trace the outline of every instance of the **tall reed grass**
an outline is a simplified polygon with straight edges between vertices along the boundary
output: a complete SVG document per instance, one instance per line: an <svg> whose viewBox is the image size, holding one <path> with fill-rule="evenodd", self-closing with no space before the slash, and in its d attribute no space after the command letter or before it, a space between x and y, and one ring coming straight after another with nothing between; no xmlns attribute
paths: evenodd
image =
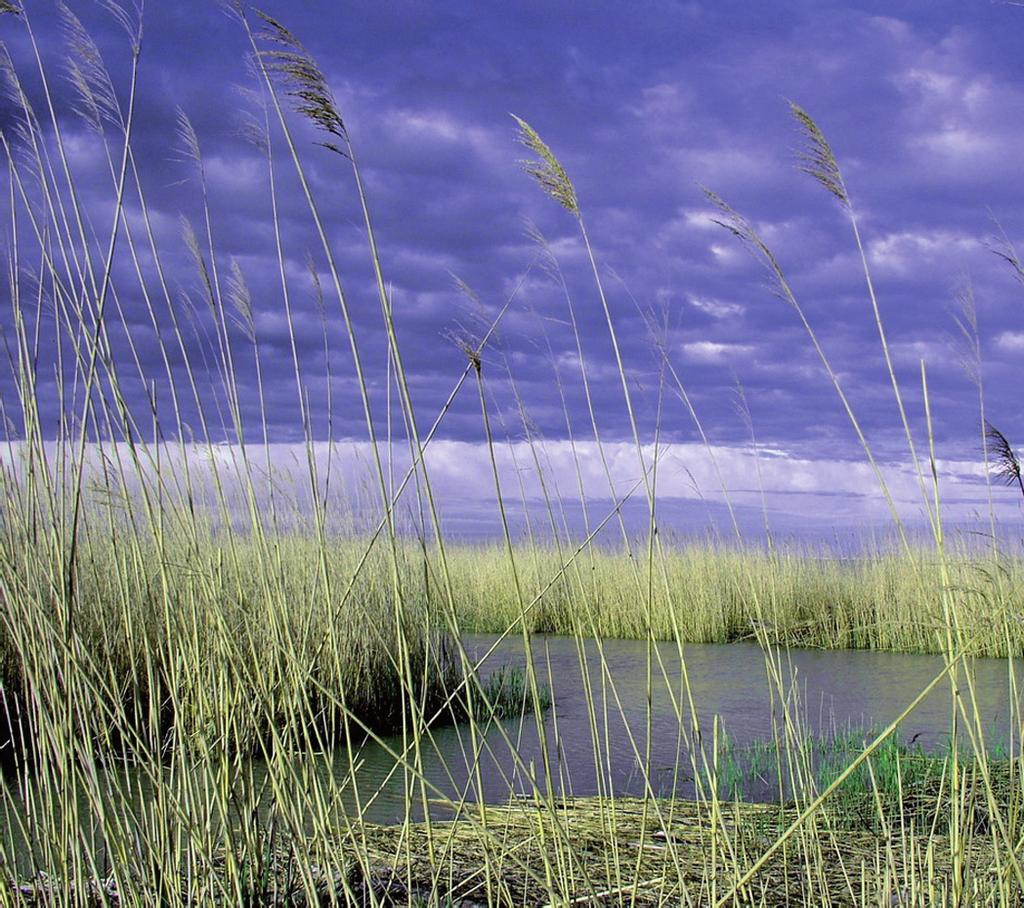
<svg viewBox="0 0 1024 908"><path fill-rule="evenodd" d="M4 27L17 31L24 58L0 60L17 123L3 135L10 284L8 434L0 528L0 667L5 722L0 897L2 904L451 904L462 898L489 904L1016 904L1021 897L1021 806L1017 758L991 763L969 657L1003 655L1014 693L1020 634L1014 603L1019 566L976 565L948 551L931 442L911 433L849 193L825 136L806 112L793 108L808 144L808 169L848 215L935 546L926 553L912 548L893 508L904 550L859 566L828 565L785 553L672 551L658 531L658 427L649 457L601 268L578 191L551 148L525 120L514 121L529 157L525 170L571 217L592 269L590 288L571 287L539 233L539 261L564 295L590 424L612 504L587 500L578 476L584 534L563 533L558 493L544 486L551 541L524 547L512 537L505 506L516 494L497 468L500 417L491 392L495 332L518 288L478 337L460 339L468 362L431 423L414 409L361 159L321 69L286 25L238 4L230 8L251 49L252 137L264 163L279 307L288 335L305 486L296 493L274 487L266 354L244 270L223 254L200 135L183 112L177 125L198 216L181 230L193 288L182 299L172 264L181 258L160 236L135 133L143 31L133 7L101 4L123 30L127 84L114 86L99 49L73 11L62 6L66 72L54 74L32 28L35 9L0 2ZM807 761L807 734L789 682L784 648L794 643L941 651L944 666L897 717L823 781ZM333 467L317 455L317 403L298 342L295 281L280 217L283 186L295 186L317 243L312 273L330 369L329 331L341 327L351 367L350 387L370 445L369 529L337 540ZM774 708L774 756L795 790L777 805L746 805L720 797L724 737L718 721L702 727L687 676L685 643L751 636L760 643ZM480 440L488 446L502 547L485 550L448 544L425 453L460 394L479 406ZM362 224L387 352L384 413L310 170L313 153L352 188L353 216ZM597 798L575 802L560 796L558 699L549 704L535 632L570 633L579 647ZM965 743L942 763L925 812L886 747L912 709L940 685L954 688L950 733ZM607 326L640 477L624 494L611 479L579 325L584 309ZM600 640L613 634L645 640L645 724L623 724L646 796L634 801L615 797L607 736L622 702ZM751 224L711 192L723 225L751 250L804 327L891 504L892 500L839 376L776 257ZM462 634L478 628L521 638L527 668L514 684L519 715L510 721L485 659L470 659ZM668 691L680 746L672 774L693 780L697 799L685 803L653 797L654 691ZM361 744L370 740L391 755L404 792L404 823L380 829L363 816L379 793L361 774ZM470 780L454 797L424 769L438 721L455 721ZM524 802L501 806L483 803L485 756L500 739L528 788ZM850 831L836 795L854 777L872 791L872 828ZM71 145L85 130L110 179L105 186L81 183ZM658 412L667 389L677 393L710 449L697 409L662 344ZM542 747L540 764L526 764L514 746L513 723L531 727ZM620 511L630 496L647 501L647 532L631 536ZM682 669L670 677L654 641L672 640ZM621 554L592 544L607 527L621 531ZM406 445L411 467L399 476L385 450ZM312 152L297 137L312 124L322 141ZM402 534L398 512L414 514L412 535ZM327 394L329 431L339 403ZM885 786L873 784L884 756Z"/></svg>
<svg viewBox="0 0 1024 908"><path fill-rule="evenodd" d="M939 604L943 593L934 552L920 549L844 559L793 551L695 546L666 551L662 564L667 584L655 592L648 615L638 608L632 565L622 553L596 549L588 559L586 582L582 589L558 585L547 592L528 618L534 632L641 639L649 633L659 640L681 639L693 643L725 643L766 633L775 644L836 649L861 648L913 653L941 652ZM1022 580L1017 560L965 555L949 558L949 572L961 595L964 621L972 627L972 653L995 657L1024 654L1024 635L1017 611ZM481 546L456 548L450 554L462 627L479 632L499 632L516 619L517 607L509 595L509 573L499 550ZM540 546L529 549L526 588L540 590L560 565L557 551Z"/></svg>

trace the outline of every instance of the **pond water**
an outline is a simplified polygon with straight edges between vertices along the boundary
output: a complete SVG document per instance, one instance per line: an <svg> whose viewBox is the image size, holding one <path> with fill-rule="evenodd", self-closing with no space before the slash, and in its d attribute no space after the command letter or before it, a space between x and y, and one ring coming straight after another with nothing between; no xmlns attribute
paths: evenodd
<svg viewBox="0 0 1024 908"><path fill-rule="evenodd" d="M554 700L543 721L551 784L555 796L642 795L648 790L659 796L693 797L702 776L679 650L673 643L654 643L650 660L645 641L589 641L534 635L532 642L534 666ZM860 733L889 724L943 669L942 657L855 651L790 650L779 657L781 685L770 682L767 655L754 643L685 646L683 653L703 751L711 761L716 737L741 755L744 747L771 740L785 709L807 735L829 737L850 728ZM538 728L533 715L491 724L474 744L467 724L432 727L423 740L420 762L429 808L395 762L404 744L399 735L303 759L304 770L314 772L327 785L317 786L351 815L358 811L371 822L390 823L422 818L426 808L439 818L452 815L445 802L505 802L511 795L528 797L548 789ZM1019 753L1019 679L1022 661L976 660L968 665L975 679L978 707L989 750ZM952 697L945 679L902 724L901 736L932 752L948 747ZM504 666L522 668L526 663L522 639L481 635L464 638L470 657L477 660L494 647L480 671L484 677ZM23 817L0 816L19 865L31 868L31 855L20 829L28 815L19 795L11 788L5 809ZM110 796L130 813L152 797L152 783L128 767ZM732 792L748 799L777 799L779 778L763 773L746 778ZM260 788L264 768L250 763L252 789ZM92 807L81 795L78 816L88 819Z"/></svg>
<svg viewBox="0 0 1024 908"><path fill-rule="evenodd" d="M672 643L655 643L648 705L648 660L646 642L615 640L578 644L573 638L536 636L531 640L536 673L549 686L554 702L544 721L553 789L557 795L643 795L647 778L655 795L694 796L692 723L678 648ZM729 741L734 751L772 738L774 725L781 728L782 696L806 734L828 738L849 729L864 732L888 726L943 669L942 657L862 651L789 650L780 656L782 687L770 681L766 654L754 642L723 645L688 645L682 650L701 737L710 761L717 717L719 741ZM530 775L546 788L538 729L531 713L522 721L506 721L486 733L478 762L465 726L435 728L421 750L422 769L430 798L458 800L465 790L468 800L504 801L511 794L530 796L535 791ZM1022 663L982 659L969 663L975 680L979 713L990 752L1018 752L1020 710L1012 706ZM360 793L378 793L363 809L366 818L380 822L400 821L407 807L406 786L388 749L400 753L403 741L398 737L364 744L357 753ZM952 693L945 679L901 725L901 738L933 752L949 746ZM526 666L522 639L510 638L499 643L485 666ZM753 799L777 797L777 781L749 780L742 794ZM470 655L478 659L493 645L495 637L480 635L464 639ZM335 771L341 778L350 766L348 752L335 754ZM648 765L648 714L651 722Z"/></svg>

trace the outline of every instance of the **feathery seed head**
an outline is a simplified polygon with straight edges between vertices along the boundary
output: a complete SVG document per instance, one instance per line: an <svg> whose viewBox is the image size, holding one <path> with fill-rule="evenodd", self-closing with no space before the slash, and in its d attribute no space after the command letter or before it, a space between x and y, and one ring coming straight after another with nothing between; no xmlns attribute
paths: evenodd
<svg viewBox="0 0 1024 908"><path fill-rule="evenodd" d="M981 386L981 356L977 314L972 283L966 278L954 295L955 307L951 312L952 319L958 330L958 335L953 334L952 341L954 352L963 370L974 386L980 390Z"/></svg>
<svg viewBox="0 0 1024 908"><path fill-rule="evenodd" d="M705 187L701 187L706 198L717 209L721 216L717 218L711 218L712 222L723 228L740 240L752 255L761 260L771 256L770 251L748 220L731 207L723 198L713 191Z"/></svg>
<svg viewBox="0 0 1024 908"><path fill-rule="evenodd" d="M190 254L195 258L201 258L202 254L197 234L190 220L182 214L179 219L183 238Z"/></svg>
<svg viewBox="0 0 1024 908"><path fill-rule="evenodd" d="M1019 280L1024 281L1024 264L1014 244L1010 239L1001 225L996 220L995 224L999 235L987 243L987 247L999 258L1009 265L1015 277Z"/></svg>
<svg viewBox="0 0 1024 908"><path fill-rule="evenodd" d="M100 5L105 9L125 32L128 36L134 54L138 55L141 49L142 31L142 6L140 0L133 0L130 4L120 2L120 0L99 0Z"/></svg>
<svg viewBox="0 0 1024 908"><path fill-rule="evenodd" d="M68 78L79 95L79 103L76 110L91 130L97 133L102 132L102 120L96 100L88 83L87 78L75 59L69 59L66 64Z"/></svg>
<svg viewBox="0 0 1024 908"><path fill-rule="evenodd" d="M1003 433L986 420L986 431L985 436L990 446L990 453L993 459L992 469L995 477L1007 485L1019 485L1024 493L1024 485L1022 485L1022 470L1018 456Z"/></svg>
<svg viewBox="0 0 1024 908"><path fill-rule="evenodd" d="M453 272L449 272L451 278L457 289L476 307L482 306L479 296L468 284L463 278Z"/></svg>
<svg viewBox="0 0 1024 908"><path fill-rule="evenodd" d="M261 56L268 69L282 77L287 89L287 94L294 99L296 112L310 120L321 130L339 140L341 144L330 140L320 143L324 147L347 158L348 135L325 76L314 59L292 32L279 22L261 11L256 12L265 24L260 36L278 48L261 51Z"/></svg>
<svg viewBox="0 0 1024 908"><path fill-rule="evenodd" d="M309 273L314 290L315 296L315 300L321 320L324 321L326 317L326 306L322 284L314 259L311 253L307 249L306 258L306 266Z"/></svg>
<svg viewBox="0 0 1024 908"><path fill-rule="evenodd" d="M202 177L203 171L202 156L198 136L190 119L185 111L179 106L176 111L177 131L177 136L183 160L196 166Z"/></svg>
<svg viewBox="0 0 1024 908"><path fill-rule="evenodd" d="M264 28L261 34L265 40L280 45L298 53L304 52L303 46L297 37L282 23L268 14L260 10L256 10L256 15L264 22Z"/></svg>
<svg viewBox="0 0 1024 908"><path fill-rule="evenodd" d="M19 15L22 13L20 6L10 0L0 0L0 14L10 14Z"/></svg>
<svg viewBox="0 0 1024 908"><path fill-rule="evenodd" d="M79 19L64 2L59 2L58 10L69 51L67 65L68 75L80 98L81 106L79 111L93 129L100 132L104 121L117 127L122 125L121 115L112 81L106 68L98 47Z"/></svg>
<svg viewBox="0 0 1024 908"><path fill-rule="evenodd" d="M721 214L722 218L711 218L712 222L722 227L741 241L745 248L765 269L768 274L768 282L770 291L787 304L796 308L797 304L793 293L774 254L747 219L742 216L717 194L706 187L701 187L705 196Z"/></svg>
<svg viewBox="0 0 1024 908"><path fill-rule="evenodd" d="M38 141L41 130L33 107L23 87L16 69L5 44L0 41L0 96L8 99L19 113L17 120L7 131L0 131L0 136L5 153L17 159L17 165L39 182L43 181L42 164L40 157L33 149ZM8 142L8 135L14 138L13 142Z"/></svg>
<svg viewBox="0 0 1024 908"><path fill-rule="evenodd" d="M523 229L526 236L530 241L540 249L546 249L549 245L546 238L535 222L529 219L524 219L523 224Z"/></svg>
<svg viewBox="0 0 1024 908"><path fill-rule="evenodd" d="M491 326L492 320L488 313L488 309L475 291L467 282L453 272L449 272L457 290L465 297L469 304L468 308L464 313L465 318L470 324L475 326L475 332L459 322L458 332L447 336L456 343L463 352L467 352L467 346L474 349L482 347L482 342L477 339L481 336L486 336L491 333L496 334L498 329Z"/></svg>
<svg viewBox="0 0 1024 908"><path fill-rule="evenodd" d="M187 248L194 262L204 290L204 295L211 311L215 313L217 304L216 298L210 273L195 230L190 221L183 214L180 219L183 238Z"/></svg>
<svg viewBox="0 0 1024 908"><path fill-rule="evenodd" d="M250 143L261 153L265 153L269 150L270 142L266 119L266 109L265 100L261 93L247 86L241 85L234 85L234 90L242 100L244 105L240 109L236 131L239 136Z"/></svg>
<svg viewBox="0 0 1024 908"><path fill-rule="evenodd" d="M527 220L524 225L526 236L539 250L541 271L549 278L559 283L563 281L558 261L547 239L537 226L531 221Z"/></svg>
<svg viewBox="0 0 1024 908"><path fill-rule="evenodd" d="M0 87L4 96L25 114L28 119L34 120L34 114L6 45L0 42Z"/></svg>
<svg viewBox="0 0 1024 908"><path fill-rule="evenodd" d="M243 139L248 142L258 151L265 154L270 146L269 137L264 122L246 110L240 116L236 133Z"/></svg>
<svg viewBox="0 0 1024 908"><path fill-rule="evenodd" d="M849 207L850 202L838 164L833 152L824 135L811 116L802 108L794 102L790 102L791 112L803 131L806 146L799 154L800 165L799 169L813 178L842 203L844 207Z"/></svg>
<svg viewBox="0 0 1024 908"><path fill-rule="evenodd" d="M227 284L228 297L234 309L234 321L250 342L254 343L256 338L255 331L253 303L251 293L240 266L235 258L231 258L230 271Z"/></svg>
<svg viewBox="0 0 1024 908"><path fill-rule="evenodd" d="M479 374L482 369L482 355L479 340L464 328L460 326L457 330L447 331L446 336L467 358L474 369Z"/></svg>
<svg viewBox="0 0 1024 908"><path fill-rule="evenodd" d="M192 295L189 291L183 289L179 291L179 297L182 309L185 314L186 320L194 332L198 335L202 330L199 316L198 307Z"/></svg>
<svg viewBox="0 0 1024 908"><path fill-rule="evenodd" d="M535 130L522 119L513 114L512 116L519 128L518 142L535 154L535 159L524 160L519 163L527 174L533 177L544 191L578 219L580 212L575 189L561 164L550 149Z"/></svg>

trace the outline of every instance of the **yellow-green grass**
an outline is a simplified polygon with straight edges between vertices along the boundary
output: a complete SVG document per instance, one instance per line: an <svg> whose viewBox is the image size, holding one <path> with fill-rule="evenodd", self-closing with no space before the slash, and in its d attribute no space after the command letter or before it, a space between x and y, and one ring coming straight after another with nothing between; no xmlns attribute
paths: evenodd
<svg viewBox="0 0 1024 908"><path fill-rule="evenodd" d="M795 551L718 548L700 545L666 549L656 563L652 602L647 607L647 560L600 548L584 553L528 614L529 627L538 632L643 640L650 631L656 639L716 643L755 638L757 627L764 627L775 642L826 648L862 648L915 653L941 651L943 583L936 568L935 554L922 549L841 559ZM1024 652L1024 626L1020 605L1024 568L1018 560L964 554L948 558L952 581L956 585L963 621L972 628L974 652L994 656ZM468 631L501 632L519 616L506 554L497 547L467 546L448 550L461 626ZM564 556L552 547L522 548L517 554L517 565L532 600L558 572Z"/></svg>
<svg viewBox="0 0 1024 908"><path fill-rule="evenodd" d="M397 618L389 574L376 552L344 595L359 555L354 545L331 546L325 573L316 569L320 559L316 542L285 537L271 541L200 536L200 544L164 541L163 547L96 534L80 546L71 632L66 626L67 608L55 597L38 549L0 545L0 582L7 593L0 633L3 655L1 679L9 708L54 697L47 707L57 710L66 685L50 688L39 680L57 681L64 657L70 659L80 703L81 732L100 747L173 749L186 740L251 753L266 748L272 728L297 742L337 741L342 731L345 711L382 731L399 728L404 711L403 670L422 709L439 706L456 672L448 634L421 597L412 596ZM399 638L410 656L406 669L400 664ZM298 716L317 726L291 729Z"/></svg>

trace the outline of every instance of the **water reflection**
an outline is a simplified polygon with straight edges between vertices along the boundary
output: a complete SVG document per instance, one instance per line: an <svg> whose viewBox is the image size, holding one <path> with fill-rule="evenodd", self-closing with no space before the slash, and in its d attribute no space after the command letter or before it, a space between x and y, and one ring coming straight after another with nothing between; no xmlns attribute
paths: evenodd
<svg viewBox="0 0 1024 908"><path fill-rule="evenodd" d="M692 710L678 647L670 643L654 644L649 701L647 644L643 641L578 642L570 638L536 636L533 642L534 667L552 688L554 707L545 717L553 792L558 795L643 794L649 782L654 795L694 796ZM772 683L765 654L755 643L722 645L689 645L684 648L685 666L701 739L710 758L717 715L719 740L727 739L737 748L772 738L773 716L780 717L783 700L809 734L829 736L841 730L881 727L892 721L943 668L942 657L859 651L793 650L779 657L783 686ZM546 790L536 722L531 717L490 729L478 745L478 758L466 727L434 728L420 753L429 799L503 801L511 795L533 796L535 779ZM379 822L401 821L408 807L406 781L389 751L402 752L402 738L389 738L382 745L371 741L358 748L356 780L366 818ZM973 661L979 710L989 745L1016 752L1020 732L1013 725L1010 670L1019 675L1020 664L997 659ZM902 735L931 751L949 744L951 688L943 682L915 709L902 726ZM487 664L526 666L523 645L518 638L502 641ZM481 634L465 640L471 656L483 656L495 639ZM334 756L333 770L339 780L347 775L350 754L343 750ZM769 797L776 790L770 779L745 791L747 797ZM423 816L414 796L410 815ZM432 812L444 816L444 807L434 803ZM354 809L356 799L349 788L349 808Z"/></svg>
<svg viewBox="0 0 1024 908"><path fill-rule="evenodd" d="M645 641L580 642L571 638L535 636L533 643L534 666L553 694L553 706L544 716L551 785L555 795L644 795L692 797L702 777L694 726L710 759L714 737L738 748L771 739L784 703L808 734L829 736L836 731L884 726L894 719L943 668L941 657L858 651L793 650L780 658L781 686L772 683L765 653L755 644L685 646L686 687L679 649L672 643L654 643L650 661ZM160 770L162 795L179 801L192 822L216 829L221 823L265 822L274 806L324 804L339 823L359 813L372 822L391 823L425 815L451 816L448 803L503 802L511 795L530 797L548 790L537 726L532 716L483 727L475 739L468 724L432 727L423 737L418 777L402 771L396 756L406 751L400 736L338 748L332 753L296 758L292 778L268 780L260 763L231 761L215 773L207 766ZM63 805L39 789L31 774L1 780L7 789L0 822L17 865L35 866L22 829L31 830L31 815L71 807L84 824L83 841L103 835L93 802L82 792ZM1014 724L1021 661L977 660L971 663L988 746L1016 754L1021 732ZM131 829L146 814L158 786L136 767L107 771L98 781L108 822L120 815ZM930 751L948 744L951 709L950 685L942 683L907 717L901 733ZM505 666L526 666L522 641L510 638L497 645L482 674ZM748 798L773 798L779 782L768 775L746 780L740 794ZM474 660L487 652L496 638L480 635L464 641ZM215 788L231 791L227 814L216 808Z"/></svg>

